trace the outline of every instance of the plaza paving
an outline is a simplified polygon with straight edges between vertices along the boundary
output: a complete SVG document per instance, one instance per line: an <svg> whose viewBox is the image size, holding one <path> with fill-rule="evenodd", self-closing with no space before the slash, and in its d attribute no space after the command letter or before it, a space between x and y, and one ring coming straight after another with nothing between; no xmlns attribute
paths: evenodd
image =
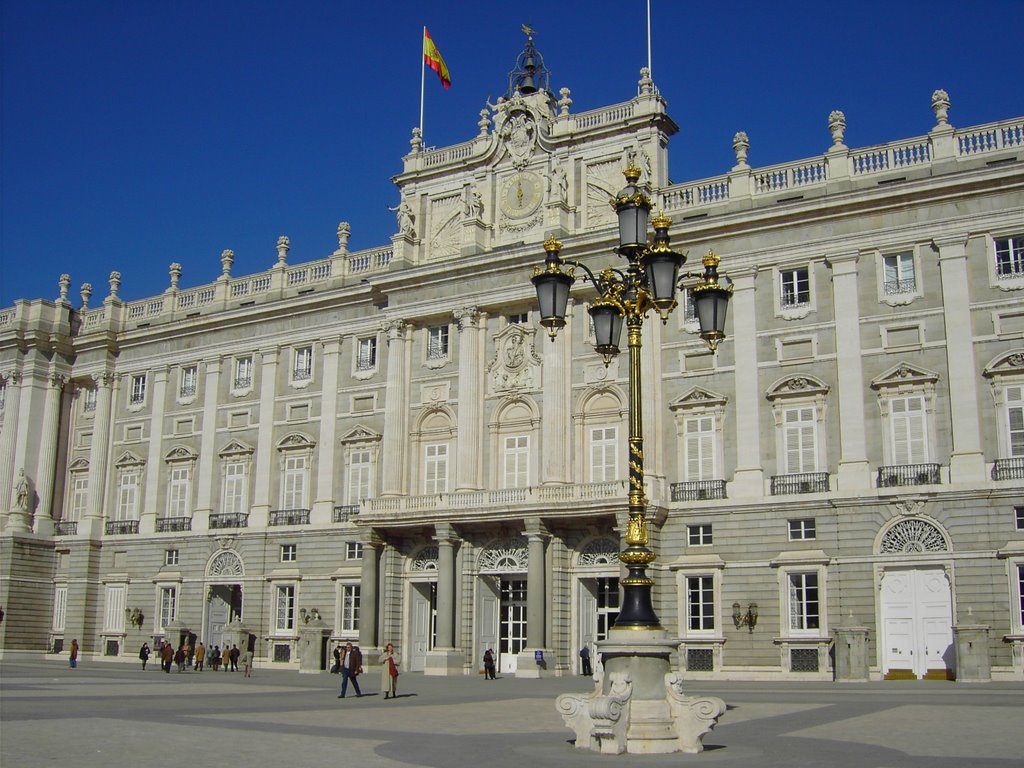
<svg viewBox="0 0 1024 768"><path fill-rule="evenodd" d="M138 665L84 661L75 671L61 661L8 661L0 662L0 764L3 768L144 766L150 768L192 766L300 768L326 766L426 766L440 768L672 765L745 766L856 766L860 768L1021 768L1024 764L1024 683L960 684L941 682L892 682L867 684L714 682L690 683L691 692L721 696L730 706L717 728L704 739L706 750L701 755L603 756L575 749L554 708L554 697L563 692L589 690L593 684L582 678L486 681L478 677L438 678L403 673L396 701L379 696L377 671L362 677L364 697L337 698L339 679L334 675L257 669L250 680L237 673L163 673L154 664L144 673Z"/></svg>

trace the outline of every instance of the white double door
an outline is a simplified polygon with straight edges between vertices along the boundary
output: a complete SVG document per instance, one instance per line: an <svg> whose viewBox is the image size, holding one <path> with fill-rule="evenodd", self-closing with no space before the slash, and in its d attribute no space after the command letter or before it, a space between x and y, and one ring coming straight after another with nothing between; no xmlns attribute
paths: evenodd
<svg viewBox="0 0 1024 768"><path fill-rule="evenodd" d="M949 582L942 567L912 569L886 570L883 576L881 589L882 647L883 673L899 670L908 671L921 679L931 670L953 670L955 666L952 626L951 594Z"/></svg>

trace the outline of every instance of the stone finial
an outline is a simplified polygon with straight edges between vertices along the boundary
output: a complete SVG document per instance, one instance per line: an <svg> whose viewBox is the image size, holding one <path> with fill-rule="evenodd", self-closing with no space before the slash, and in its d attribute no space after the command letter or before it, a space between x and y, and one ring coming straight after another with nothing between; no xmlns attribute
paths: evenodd
<svg viewBox="0 0 1024 768"><path fill-rule="evenodd" d="M844 140L845 131L847 126L845 116L843 112L839 110L834 110L829 114L828 121L828 127L832 137L834 149L845 149Z"/></svg>
<svg viewBox="0 0 1024 768"><path fill-rule="evenodd" d="M488 135L490 124L489 110L486 107L480 110L480 120L478 121L479 133L480 138Z"/></svg>
<svg viewBox="0 0 1024 768"><path fill-rule="evenodd" d="M117 292L121 284L121 274L117 271L112 271L109 276L109 287L110 291L109 298L114 299L118 298Z"/></svg>
<svg viewBox="0 0 1024 768"><path fill-rule="evenodd" d="M737 162L734 169L746 169L750 167L747 161L748 153L750 146L748 135L743 131L739 131L734 135L732 145L733 149L735 153Z"/></svg>
<svg viewBox="0 0 1024 768"><path fill-rule="evenodd" d="M230 277L231 270L235 255L233 251L234 250L226 249L222 251L220 259L222 267L222 277Z"/></svg>
<svg viewBox="0 0 1024 768"><path fill-rule="evenodd" d="M573 102L570 96L571 92L569 88L563 87L559 90L560 98L557 103L559 110L559 117L569 117L569 110Z"/></svg>
<svg viewBox="0 0 1024 768"><path fill-rule="evenodd" d="M170 264L169 268L170 284L170 288L173 290L177 290L182 272L182 268L181 264L175 262Z"/></svg>
<svg viewBox="0 0 1024 768"><path fill-rule="evenodd" d="M944 90L938 89L933 92L931 102L931 106L936 118L936 128L943 128L949 126L948 117L948 113L951 103L948 93Z"/></svg>
<svg viewBox="0 0 1024 768"><path fill-rule="evenodd" d="M412 138L410 139L411 153L415 154L421 152L423 147L423 141L421 135L421 131L419 127L414 127L412 130Z"/></svg>
<svg viewBox="0 0 1024 768"><path fill-rule="evenodd" d="M651 77L651 70L646 66L641 68L640 73L640 78L638 82L638 87L640 95L650 95L653 91L653 81Z"/></svg>
<svg viewBox="0 0 1024 768"><path fill-rule="evenodd" d="M81 309L84 310L88 309L88 305L92 294L92 287L90 283L83 283L80 288L81 304Z"/></svg>
<svg viewBox="0 0 1024 768"><path fill-rule="evenodd" d="M59 303L64 304L68 304L68 294L71 283L71 279L69 274L65 273L60 275L59 281Z"/></svg>
<svg viewBox="0 0 1024 768"><path fill-rule="evenodd" d="M278 237L276 245L278 264L281 265L285 265L286 263L288 251L290 250L290 241L288 237L284 235Z"/></svg>
<svg viewBox="0 0 1024 768"><path fill-rule="evenodd" d="M338 250L343 253L347 251L348 242L351 232L351 225L347 222L343 221L339 223L336 234L338 239Z"/></svg>

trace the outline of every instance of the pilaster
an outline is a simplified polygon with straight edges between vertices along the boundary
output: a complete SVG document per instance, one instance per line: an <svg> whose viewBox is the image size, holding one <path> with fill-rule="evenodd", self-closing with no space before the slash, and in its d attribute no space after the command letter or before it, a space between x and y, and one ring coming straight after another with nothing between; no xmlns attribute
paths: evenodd
<svg viewBox="0 0 1024 768"><path fill-rule="evenodd" d="M54 483L57 457L57 446L60 424L61 404L66 377L53 371L50 375L45 399L37 469L36 491L38 496L38 505L36 510L35 531L45 537L53 534L53 521Z"/></svg>
<svg viewBox="0 0 1024 768"><path fill-rule="evenodd" d="M89 500L84 520L79 521L78 535L90 538L98 538L102 533L107 477L107 466L110 453L110 443L112 411L114 392L118 389L117 380L112 374L104 372L94 377L97 392L96 399L96 407L93 419L93 433L89 456L88 489Z"/></svg>
<svg viewBox="0 0 1024 768"><path fill-rule="evenodd" d="M315 525L325 525L331 523L333 514L335 469L337 446L336 432L337 428L337 408L339 369L341 343L340 338L336 337L322 341L323 359L323 373L322 378L319 453L317 468L316 495L312 506L310 522Z"/></svg>
<svg viewBox="0 0 1024 768"><path fill-rule="evenodd" d="M254 503L250 514L249 527L267 527L271 505L270 495L271 489L271 479L274 473L274 449L273 445L274 427L274 411L276 395L279 349L275 347L261 350L260 402L257 440Z"/></svg>
<svg viewBox="0 0 1024 768"><path fill-rule="evenodd" d="M573 334L572 311L572 299L566 314L566 328L554 338L543 332L537 336L542 362L542 386L543 396L541 426L541 484L569 484L572 480L571 472L572 462L571 439L572 434L571 411L571 342Z"/></svg>
<svg viewBox="0 0 1024 768"><path fill-rule="evenodd" d="M406 492L407 464L408 409L409 395L408 326L403 321L395 319L385 322L382 328L386 335L387 343L387 372L385 402L385 418L382 453L388 455L388 461L384 462L382 482L382 496L400 495Z"/></svg>
<svg viewBox="0 0 1024 768"><path fill-rule="evenodd" d="M455 311L454 315L457 323L459 336L458 403L458 424L456 470L456 491L477 490L482 488L483 425L482 372L483 349L481 327L483 315L473 306Z"/></svg>
<svg viewBox="0 0 1024 768"><path fill-rule="evenodd" d="M217 356L205 360L205 375L200 450L198 461L197 496L196 507L193 515L192 530L209 530L209 517L215 508L217 492L213 480L218 458L216 454L217 424L217 408L222 367L222 359Z"/></svg>
<svg viewBox="0 0 1024 768"><path fill-rule="evenodd" d="M734 326L736 413L736 448L737 464L730 490L730 497L758 497L764 494L764 475L761 457L759 412L762 395L760 389L758 371L755 279L758 268L753 266L743 269L732 270L730 274L734 281Z"/></svg>
<svg viewBox="0 0 1024 768"><path fill-rule="evenodd" d="M156 527L156 519L159 515L158 507L160 490L167 487L167 482L161 482L163 466L162 448L163 444L162 436L165 407L166 393L169 370L167 366L161 366L153 371L153 386L151 394L151 412L146 470L145 495L140 517L139 534L152 534Z"/></svg>

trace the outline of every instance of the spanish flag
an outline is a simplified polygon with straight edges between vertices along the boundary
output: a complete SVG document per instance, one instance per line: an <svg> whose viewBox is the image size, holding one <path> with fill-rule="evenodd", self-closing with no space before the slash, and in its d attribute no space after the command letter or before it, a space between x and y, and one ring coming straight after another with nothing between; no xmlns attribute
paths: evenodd
<svg viewBox="0 0 1024 768"><path fill-rule="evenodd" d="M451 81L448 69L441 55L425 27L424 26L423 50L424 63L431 69L437 73L445 90L450 88Z"/></svg>

